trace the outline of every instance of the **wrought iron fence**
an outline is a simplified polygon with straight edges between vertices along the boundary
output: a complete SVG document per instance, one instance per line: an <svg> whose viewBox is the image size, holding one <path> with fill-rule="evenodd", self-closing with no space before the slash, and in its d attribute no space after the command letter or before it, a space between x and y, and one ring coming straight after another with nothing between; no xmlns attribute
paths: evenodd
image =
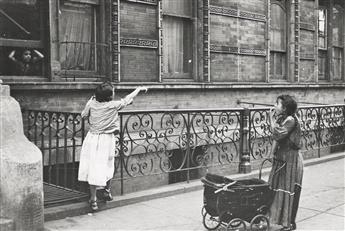
<svg viewBox="0 0 345 231"><path fill-rule="evenodd" d="M269 154L271 142L271 134L268 121L268 108L235 108L229 109L130 111L120 112L121 131L117 139L114 180L119 182L122 194L126 191L124 183L133 179L147 176L152 177L159 176L159 180L166 184L198 178L210 168L229 173L250 171L250 165ZM78 113L53 112L29 110L27 114L27 126L26 133L29 139L33 142L42 150L44 169L44 180L49 183L79 190L83 187L77 181L77 174L80 148L85 134L86 126ZM301 120L303 144L303 151L317 150L320 157L320 150L324 148L341 147L344 151L345 139L345 105L331 105L327 106L319 106L299 107L298 113Z"/></svg>
<svg viewBox="0 0 345 231"><path fill-rule="evenodd" d="M41 150L43 157L43 177L45 182L65 187L79 190L81 186L77 180L79 153L85 133L84 125L84 121L78 113L70 113L47 111L29 110L24 112L27 116L26 121L26 136L31 141Z"/></svg>

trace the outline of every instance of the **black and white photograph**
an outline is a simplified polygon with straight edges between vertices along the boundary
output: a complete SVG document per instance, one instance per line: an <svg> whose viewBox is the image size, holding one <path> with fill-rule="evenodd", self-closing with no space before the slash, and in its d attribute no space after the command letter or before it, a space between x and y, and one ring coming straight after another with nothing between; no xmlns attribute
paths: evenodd
<svg viewBox="0 0 345 231"><path fill-rule="evenodd" d="M138 230L159 231L345 231L345 0L0 0L0 231L134 231Z"/></svg>

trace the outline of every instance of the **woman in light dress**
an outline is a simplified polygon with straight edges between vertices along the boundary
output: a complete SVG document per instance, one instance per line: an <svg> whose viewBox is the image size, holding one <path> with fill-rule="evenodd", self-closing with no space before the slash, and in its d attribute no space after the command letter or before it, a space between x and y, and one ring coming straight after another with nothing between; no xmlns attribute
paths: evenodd
<svg viewBox="0 0 345 231"><path fill-rule="evenodd" d="M86 136L81 149L79 170L78 175L78 180L88 182L91 196L89 201L92 211L98 210L96 191L99 188L104 188L104 200L112 200L112 196L110 191L111 179L113 178L114 170L114 166L115 148L116 140L115 136L120 132L120 123L118 113L118 111L130 104L140 91L144 90L147 91L147 88L143 87L139 87L124 98L120 100L113 100L114 96L114 88L110 82L104 82L96 88L94 96L90 98L81 114L82 118L88 118L90 129Z"/></svg>

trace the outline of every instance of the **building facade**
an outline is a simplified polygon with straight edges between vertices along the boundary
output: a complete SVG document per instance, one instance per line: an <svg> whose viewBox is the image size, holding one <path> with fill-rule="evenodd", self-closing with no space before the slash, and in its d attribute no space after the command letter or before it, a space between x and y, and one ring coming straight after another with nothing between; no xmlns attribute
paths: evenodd
<svg viewBox="0 0 345 231"><path fill-rule="evenodd" d="M345 2L341 0L151 0L19 0L1 0L0 22L1 27L0 44L0 78L7 84L11 85L11 93L24 108L74 112L80 111L99 81L110 80L114 83L117 94L120 98L141 84L150 87L148 94L139 97L129 109L196 108L219 108L238 107L237 100L267 103L273 103L277 95L284 93L294 95L299 102L331 104L344 102L345 88ZM22 53L28 49L31 53L31 59L28 63L23 60Z"/></svg>

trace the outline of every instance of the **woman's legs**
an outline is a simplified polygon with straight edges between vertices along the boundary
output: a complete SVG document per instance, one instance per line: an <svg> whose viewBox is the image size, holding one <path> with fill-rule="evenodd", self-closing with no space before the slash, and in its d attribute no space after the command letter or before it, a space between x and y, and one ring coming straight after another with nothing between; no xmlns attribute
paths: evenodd
<svg viewBox="0 0 345 231"><path fill-rule="evenodd" d="M92 201L96 201L97 200L96 191L96 187L98 186L92 185L88 186L90 187L90 200Z"/></svg>
<svg viewBox="0 0 345 231"><path fill-rule="evenodd" d="M295 187L294 193L295 191L293 202L291 218L292 229L296 229L296 218L297 212L299 205L300 196L301 192L301 186L297 185Z"/></svg>
<svg viewBox="0 0 345 231"><path fill-rule="evenodd" d="M114 199L113 198L111 194L111 179L107 181L106 184L106 185L104 189L104 198L106 201L110 201Z"/></svg>
<svg viewBox="0 0 345 231"><path fill-rule="evenodd" d="M90 206L93 211L94 211L98 210L97 199L96 193L97 187L98 186L93 185L89 185L90 189Z"/></svg>

